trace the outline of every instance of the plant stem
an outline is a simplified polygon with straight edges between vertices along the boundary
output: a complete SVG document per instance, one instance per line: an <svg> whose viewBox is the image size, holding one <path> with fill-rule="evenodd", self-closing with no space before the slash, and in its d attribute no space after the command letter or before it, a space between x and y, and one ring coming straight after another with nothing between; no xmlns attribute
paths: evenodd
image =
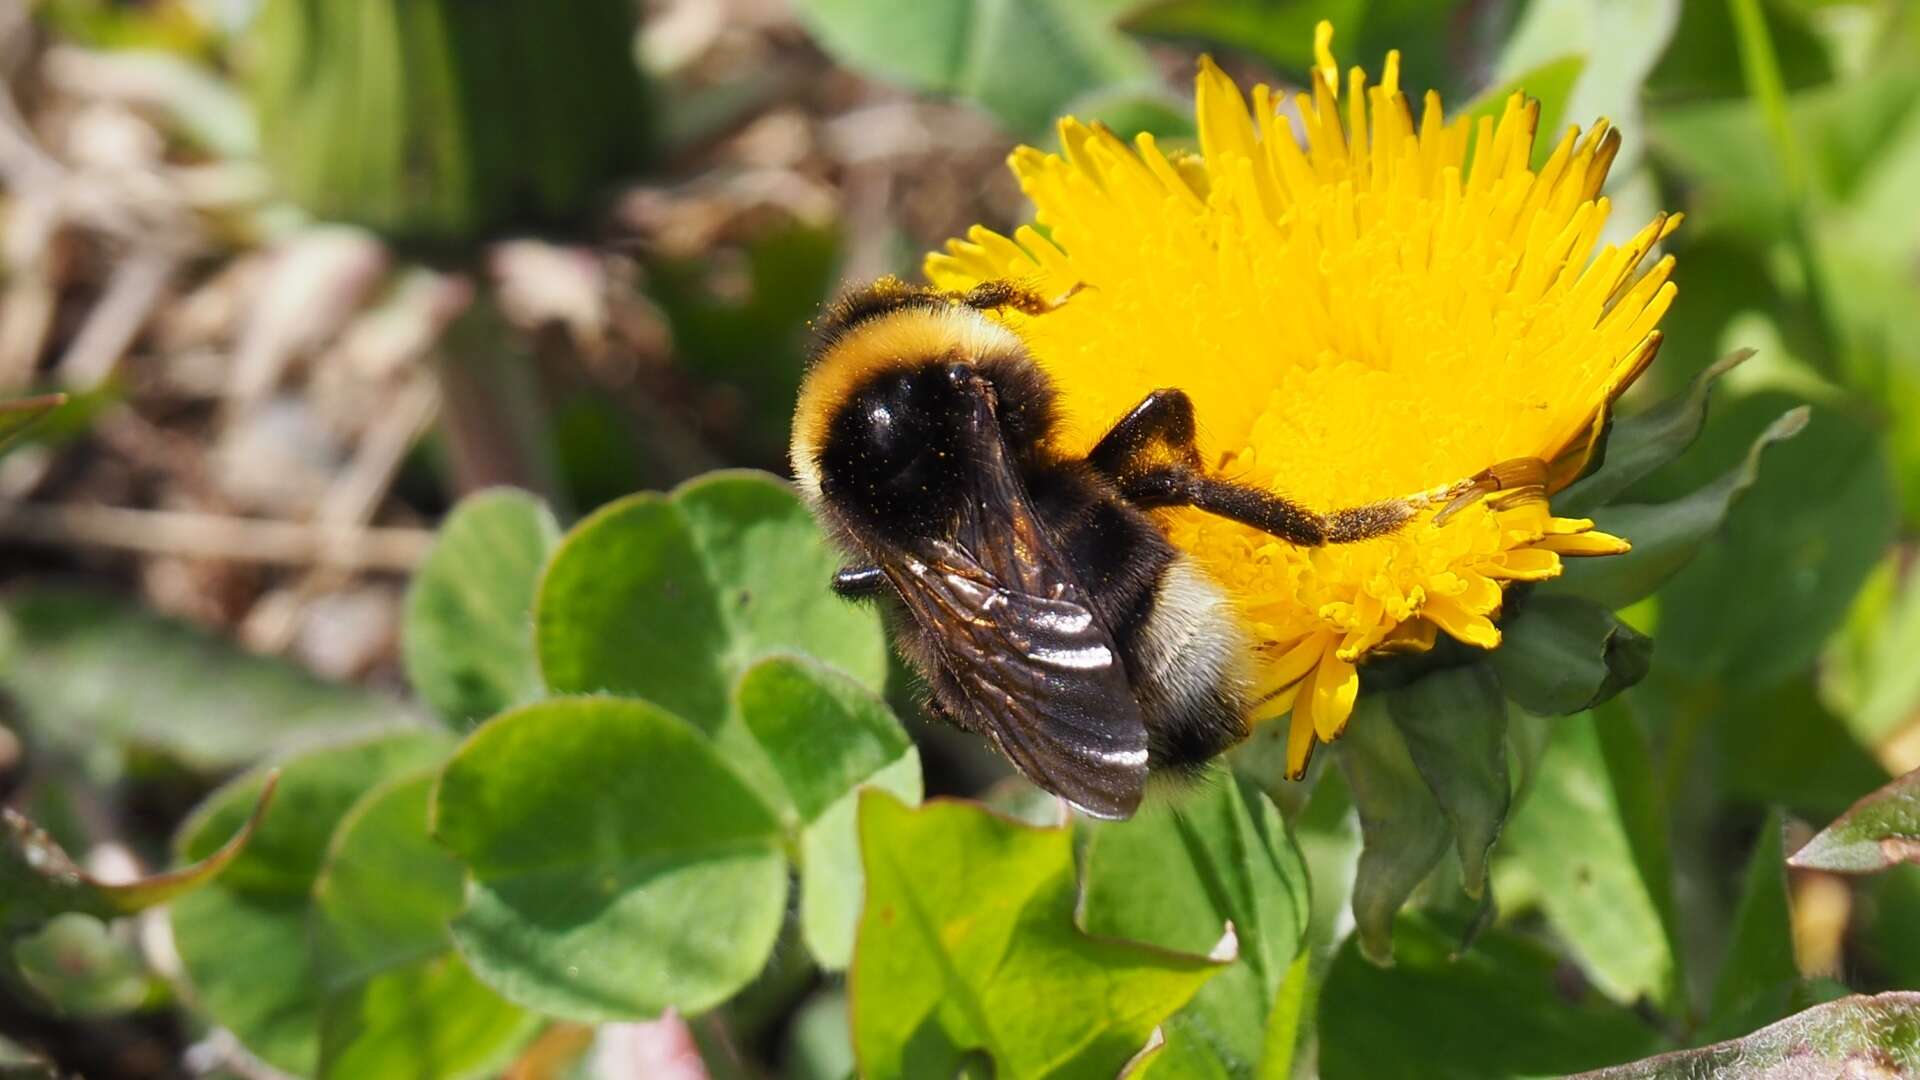
<svg viewBox="0 0 1920 1080"><path fill-rule="evenodd" d="M491 297L482 292L452 326L443 342L438 369L443 397L442 418L456 491L462 494L490 486L511 485L539 494L563 514L565 501L543 396L531 353L517 344L512 331L495 308Z"/></svg>
<svg viewBox="0 0 1920 1080"><path fill-rule="evenodd" d="M1801 268L1806 303L1815 325L1819 354L1812 358L1821 372L1831 378L1838 378L1841 351L1822 265L1810 221L1811 184L1808 168L1799 145L1788 105L1786 89L1760 0L1728 0L1748 93L1758 106L1787 190L1789 208L1788 241Z"/></svg>

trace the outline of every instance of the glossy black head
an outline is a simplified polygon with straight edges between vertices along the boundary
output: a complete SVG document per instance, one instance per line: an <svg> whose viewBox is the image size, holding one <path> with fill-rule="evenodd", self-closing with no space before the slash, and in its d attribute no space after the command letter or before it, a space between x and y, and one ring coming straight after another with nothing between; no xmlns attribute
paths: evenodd
<svg viewBox="0 0 1920 1080"><path fill-rule="evenodd" d="M890 538L945 535L962 499L971 497L980 468L1017 468L1043 445L1051 423L1051 396L1042 379L1021 377L1019 368L935 360L877 372L856 387L829 419L818 455L820 489L829 502L859 526Z"/></svg>
<svg viewBox="0 0 1920 1080"><path fill-rule="evenodd" d="M879 372L854 390L831 417L819 453L821 492L834 506L864 527L885 535L939 535L965 493L962 481L974 441L968 369L954 364L933 362Z"/></svg>
<svg viewBox="0 0 1920 1080"><path fill-rule="evenodd" d="M982 468L997 468L1000 482L1022 480L1031 464L1044 457L1054 418L1052 388L1012 330L948 294L882 281L833 305L817 325L812 360L794 417L793 465L800 487L831 522L885 542L947 535L959 509L979 493Z"/></svg>

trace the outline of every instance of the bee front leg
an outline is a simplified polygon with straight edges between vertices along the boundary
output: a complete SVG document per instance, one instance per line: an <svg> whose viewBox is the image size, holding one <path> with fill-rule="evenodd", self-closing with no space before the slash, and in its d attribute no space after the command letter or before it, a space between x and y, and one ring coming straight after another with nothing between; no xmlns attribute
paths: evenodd
<svg viewBox="0 0 1920 1080"><path fill-rule="evenodd" d="M844 568L838 571L832 579L831 588L837 594L848 599L866 599L877 595L886 587L887 579L880 567L870 565Z"/></svg>
<svg viewBox="0 0 1920 1080"><path fill-rule="evenodd" d="M1085 284L1076 284L1059 296L1049 299L1018 283L1006 280L983 282L964 292L949 294L957 302L974 310L991 311L1008 308L1030 316L1043 315L1057 309L1085 288Z"/></svg>

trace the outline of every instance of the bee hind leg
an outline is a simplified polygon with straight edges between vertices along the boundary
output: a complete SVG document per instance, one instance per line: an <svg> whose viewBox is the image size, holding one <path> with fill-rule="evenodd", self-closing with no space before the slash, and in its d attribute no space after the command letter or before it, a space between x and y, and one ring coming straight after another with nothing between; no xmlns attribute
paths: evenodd
<svg viewBox="0 0 1920 1080"><path fill-rule="evenodd" d="M1180 389L1160 389L1151 392L1110 428L1087 456L1086 463L1112 481L1121 482L1128 476L1148 471L1153 465L1149 452L1158 444L1164 446L1180 465L1197 474L1201 471L1201 462L1196 443L1196 428L1193 405L1187 394Z"/></svg>
<svg viewBox="0 0 1920 1080"><path fill-rule="evenodd" d="M1330 519L1273 493L1211 477L1184 466L1160 466L1125 474L1114 481L1124 497L1141 509L1188 506L1259 529L1297 546L1314 547L1365 537L1342 535L1335 540ZM1368 525L1368 521L1344 522L1340 527L1351 533L1355 527Z"/></svg>
<svg viewBox="0 0 1920 1080"><path fill-rule="evenodd" d="M1188 395L1179 389L1161 389L1149 394L1103 436L1086 458L1087 464L1115 484L1123 496L1141 508L1188 506L1254 527L1297 546L1312 547L1356 542L1392 534L1426 508L1446 501L1440 521L1481 495L1511 490L1516 498L1540 489L1539 465L1521 461L1501 463L1467 480L1408 497L1388 499L1320 514L1273 492L1207 475L1197 447L1194 408Z"/></svg>

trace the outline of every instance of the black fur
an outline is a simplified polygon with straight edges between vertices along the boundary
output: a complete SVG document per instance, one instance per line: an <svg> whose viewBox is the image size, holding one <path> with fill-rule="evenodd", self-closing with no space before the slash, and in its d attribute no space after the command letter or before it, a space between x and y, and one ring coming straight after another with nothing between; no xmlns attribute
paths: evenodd
<svg viewBox="0 0 1920 1080"><path fill-rule="evenodd" d="M1044 374L1024 356L986 357L965 368L986 378L993 390L1001 438L1041 523L1086 590L1094 616L1111 633L1133 681L1148 729L1150 769L1194 772L1246 735L1242 702L1231 687L1213 687L1195 702L1186 689L1144 685L1141 631L1154 616L1162 580L1178 554L1161 530L1103 474L1084 461L1060 455L1050 444L1056 416L1054 390ZM854 390L829 421L819 460L823 493L851 535L898 542L909 537L946 535L960 500L970 495L968 445L959 426L964 415L953 361L933 357L924 363L883 371ZM916 666L927 673L936 705L961 692L939 667L922 630L889 602L889 623ZM945 704L938 710L951 718L965 710Z"/></svg>
<svg viewBox="0 0 1920 1080"><path fill-rule="evenodd" d="M821 489L831 504L855 520L849 524L894 541L915 536L943 535L966 491L950 479L969 469L967 441L955 422L963 402L950 378L947 364L936 360L909 368L889 370L853 390L830 419L820 452Z"/></svg>
<svg viewBox="0 0 1920 1080"><path fill-rule="evenodd" d="M1179 554L1145 511L1158 507L1189 506L1253 526L1299 546L1352 542L1393 532L1414 513L1410 502L1395 499L1320 515L1273 493L1209 476L1198 455L1191 401L1180 389L1156 390L1118 422L1086 458L1067 457L1055 449L1056 394L1045 374L1023 351L1011 346L1004 353L965 357L956 350L886 366L836 404L817 453L823 516L838 540L857 556L932 540L954 541L963 510L1005 500L1013 483L1023 492L1047 541L1067 564L1092 614L1118 651L1126 676L1124 693L1136 702L1146 730L1148 766L1156 776L1192 775L1246 734L1245 692L1225 672L1208 675L1215 685L1193 686L1196 667L1153 673L1147 649L1169 645L1148 640ZM902 310L1013 309L1038 315L1057 305L1012 282L990 282L960 294L884 279L833 304L816 325L815 361L871 320ZM953 674L943 669L931 628L920 626L876 575L855 567L836 586L853 595L879 594L902 650L927 677L939 714L966 716L969 704ZM999 442L980 441L980 401L988 399ZM981 477L1007 479L988 492ZM1105 734L1128 730L1116 719ZM1118 712L1132 712L1122 696Z"/></svg>

